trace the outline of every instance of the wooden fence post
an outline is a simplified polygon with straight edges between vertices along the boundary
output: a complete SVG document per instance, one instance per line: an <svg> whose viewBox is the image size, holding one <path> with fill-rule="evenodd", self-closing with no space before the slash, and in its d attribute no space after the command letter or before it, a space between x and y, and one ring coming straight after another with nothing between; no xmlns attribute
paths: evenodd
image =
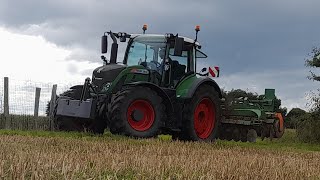
<svg viewBox="0 0 320 180"><path fill-rule="evenodd" d="M52 91L50 103L50 108L49 113L50 121L49 125L50 123L50 130L54 130L54 121L53 123L54 117L52 116L54 116L53 112L56 105L56 94L57 86L55 83L52 88Z"/></svg>
<svg viewBox="0 0 320 180"><path fill-rule="evenodd" d="M8 77L4 77L4 109L5 125L5 129L10 129L11 125L11 118L9 116L9 79Z"/></svg>
<svg viewBox="0 0 320 180"><path fill-rule="evenodd" d="M34 112L34 117L38 117L39 108L39 104L40 96L41 88L38 88L37 86L35 93L35 97Z"/></svg>
<svg viewBox="0 0 320 180"><path fill-rule="evenodd" d="M5 117L9 116L9 79L8 77L4 77L4 113Z"/></svg>

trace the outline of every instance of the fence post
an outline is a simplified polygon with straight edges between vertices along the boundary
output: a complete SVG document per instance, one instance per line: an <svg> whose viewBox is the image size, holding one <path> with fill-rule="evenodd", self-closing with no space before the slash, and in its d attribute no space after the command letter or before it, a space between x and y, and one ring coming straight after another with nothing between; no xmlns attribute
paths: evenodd
<svg viewBox="0 0 320 180"><path fill-rule="evenodd" d="M50 124L49 122L50 126L50 130L54 130L54 124L53 120L54 120L53 114L54 116L53 112L56 105L56 94L57 86L55 83L52 88L52 91L50 103L50 108L49 112Z"/></svg>
<svg viewBox="0 0 320 180"><path fill-rule="evenodd" d="M35 93L35 97L34 112L34 117L38 117L39 108L39 104L40 96L41 88L38 88L37 86Z"/></svg>
<svg viewBox="0 0 320 180"><path fill-rule="evenodd" d="M4 77L4 113L5 117L9 116L9 79L8 77Z"/></svg>
<svg viewBox="0 0 320 180"><path fill-rule="evenodd" d="M4 109L5 125L5 129L10 129L11 125L11 120L9 116L9 79L8 77L4 77Z"/></svg>

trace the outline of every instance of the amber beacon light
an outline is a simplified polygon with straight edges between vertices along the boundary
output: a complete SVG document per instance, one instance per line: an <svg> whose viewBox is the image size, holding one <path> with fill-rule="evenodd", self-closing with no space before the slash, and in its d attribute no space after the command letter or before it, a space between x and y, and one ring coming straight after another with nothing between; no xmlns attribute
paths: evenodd
<svg viewBox="0 0 320 180"><path fill-rule="evenodd" d="M145 34L145 32L147 29L147 24L144 24L142 30L143 30L143 34Z"/></svg>
<svg viewBox="0 0 320 180"><path fill-rule="evenodd" d="M196 25L195 28L196 31L200 31L200 25Z"/></svg>

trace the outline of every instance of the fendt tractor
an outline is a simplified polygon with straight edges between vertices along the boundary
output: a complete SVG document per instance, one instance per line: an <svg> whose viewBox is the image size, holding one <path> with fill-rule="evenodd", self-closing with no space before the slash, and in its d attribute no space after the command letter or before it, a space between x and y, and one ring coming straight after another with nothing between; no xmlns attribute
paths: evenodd
<svg viewBox="0 0 320 180"><path fill-rule="evenodd" d="M230 108L226 108L226 104L222 105L223 101L221 90L216 82L210 76L218 76L219 71L218 67L203 68L200 72L196 72L198 59L207 57L207 55L200 51L202 45L196 40L201 27L196 26L196 37L193 39L170 33L163 35L146 34L147 26L143 25L143 34L130 34L123 32L116 33L111 31L107 32L102 36L101 47L102 54L107 53L108 45L108 37L112 38L110 61L104 55L100 58L105 62L103 66L96 68L93 72L92 79L86 78L84 85L73 86L59 97L54 110L55 126L58 130L75 131L89 131L95 133L103 133L107 127L111 133L140 138L154 137L160 134L170 134L174 139L198 141L212 141L217 138L247 141L250 135L269 137L279 137L283 129L282 119L276 114L272 98L268 92L264 99L258 102L251 102L247 101L230 103ZM122 63L118 62L118 41L122 42L127 44Z"/></svg>

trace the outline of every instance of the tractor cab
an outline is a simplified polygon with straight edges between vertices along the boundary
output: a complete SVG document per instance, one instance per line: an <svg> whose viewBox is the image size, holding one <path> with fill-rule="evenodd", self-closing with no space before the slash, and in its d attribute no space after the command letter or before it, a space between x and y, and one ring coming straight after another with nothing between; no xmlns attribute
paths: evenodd
<svg viewBox="0 0 320 180"><path fill-rule="evenodd" d="M181 44L176 44L176 36L170 34L166 36L164 35L136 35L131 41L128 46L125 58L123 63L130 67L131 66L140 65L146 68L154 76L157 81L153 82L163 87L175 87L180 80L187 75L194 74L195 70L195 58L194 53L195 45L190 38L181 37ZM177 53L176 46L179 46L180 52Z"/></svg>
<svg viewBox="0 0 320 180"><path fill-rule="evenodd" d="M106 32L102 39L102 53L107 53L107 38L106 34L112 38L113 42L111 49L110 61L106 66L116 64L117 60L116 60L118 49L117 38L122 42L128 42L123 61L122 60L122 65L114 66L119 69L118 73L126 68L133 67L138 70L133 70L132 73L142 74L144 73L149 75L148 81L161 87L168 88L175 88L181 80L188 76L196 74L196 60L197 56L202 57L208 57L200 51L201 45L195 40L177 35L169 34L162 35L148 34L139 34L115 33L111 32ZM134 80L127 79L124 81L129 82ZM115 71L114 73L108 76L116 76ZM106 68L109 73L111 68ZM200 31L196 28L196 32ZM144 33L146 29L144 26ZM106 59L102 56L104 61Z"/></svg>

